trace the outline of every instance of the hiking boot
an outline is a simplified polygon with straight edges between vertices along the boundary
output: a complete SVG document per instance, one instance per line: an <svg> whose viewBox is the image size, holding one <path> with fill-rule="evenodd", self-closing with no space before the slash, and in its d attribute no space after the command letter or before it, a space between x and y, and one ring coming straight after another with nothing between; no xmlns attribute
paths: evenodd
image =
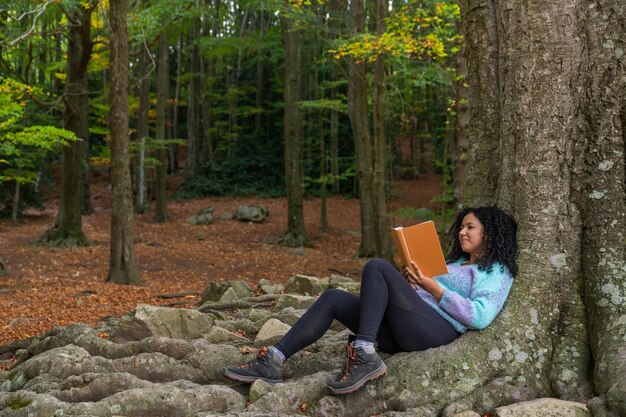
<svg viewBox="0 0 626 417"><path fill-rule="evenodd" d="M376 352L370 354L366 353L362 347L355 348L349 343L346 348L347 354L347 361L342 371L335 379L327 384L331 393L335 395L341 395L350 393L359 389L367 382L385 374L386 370L386 365Z"/></svg>
<svg viewBox="0 0 626 417"><path fill-rule="evenodd" d="M258 350L256 358L242 365L223 367L223 375L236 381L248 383L252 383L259 379L263 380L269 383L278 383L283 382L282 375L284 366L274 359L267 346L263 346Z"/></svg>

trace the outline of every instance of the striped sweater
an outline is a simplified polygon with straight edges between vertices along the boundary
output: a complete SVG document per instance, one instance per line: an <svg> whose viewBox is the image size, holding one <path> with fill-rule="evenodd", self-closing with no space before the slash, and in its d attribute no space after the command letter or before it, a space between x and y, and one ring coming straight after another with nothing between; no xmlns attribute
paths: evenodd
<svg viewBox="0 0 626 417"><path fill-rule="evenodd" d="M502 308L512 285L513 278L508 269L500 263L494 263L491 272L479 270L477 265L460 265L465 260L461 259L448 264L448 274L436 276L435 280L444 288L444 295L439 301L429 293L418 286L416 290L420 297L424 300L459 332L463 333L470 329L482 329L488 326L494 319Z"/></svg>

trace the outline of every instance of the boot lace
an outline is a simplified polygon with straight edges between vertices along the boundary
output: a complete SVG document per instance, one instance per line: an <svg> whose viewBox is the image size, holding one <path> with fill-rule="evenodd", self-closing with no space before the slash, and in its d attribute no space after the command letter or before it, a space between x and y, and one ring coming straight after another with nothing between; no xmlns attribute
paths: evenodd
<svg viewBox="0 0 626 417"><path fill-rule="evenodd" d="M241 368L251 367L255 365L257 363L267 364L267 360L269 351L269 348L266 346L262 346L257 353L255 358L249 361L246 364L238 366Z"/></svg>
<svg viewBox="0 0 626 417"><path fill-rule="evenodd" d="M347 360L341 372L337 377L337 381L342 381L346 380L355 367L364 362L357 352L357 349L350 344L346 345Z"/></svg>

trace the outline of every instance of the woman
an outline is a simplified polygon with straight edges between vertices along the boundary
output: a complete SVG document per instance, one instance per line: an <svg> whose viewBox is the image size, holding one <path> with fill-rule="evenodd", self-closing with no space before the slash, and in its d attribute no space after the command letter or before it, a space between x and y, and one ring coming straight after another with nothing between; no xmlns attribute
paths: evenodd
<svg viewBox="0 0 626 417"><path fill-rule="evenodd" d="M363 269L360 296L335 289L326 290L314 304L275 346L260 348L255 359L243 365L226 367L223 371L225 376L237 381L251 383L260 378L271 383L282 382L283 364L286 359L322 337L335 318L356 334L356 338L346 347L348 359L343 371L328 385L331 393L338 395L356 391L367 382L384 374L387 368L375 349L375 342L383 352L392 353L423 350L450 343L469 329L481 329L489 325L502 308L517 272L516 257L516 223L508 214L496 207L465 208L457 217L450 232L454 242L448 257L448 274L432 277L424 275L414 263L401 274L387 261L380 259L370 260Z"/></svg>

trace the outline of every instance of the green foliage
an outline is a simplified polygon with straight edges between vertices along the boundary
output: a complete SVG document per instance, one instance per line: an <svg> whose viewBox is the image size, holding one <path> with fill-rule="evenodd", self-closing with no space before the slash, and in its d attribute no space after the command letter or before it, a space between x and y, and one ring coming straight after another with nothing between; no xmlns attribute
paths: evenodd
<svg viewBox="0 0 626 417"><path fill-rule="evenodd" d="M345 101L340 100L320 99L318 100L309 100L303 101L299 104L303 110L311 109L316 110L333 110L342 113L347 114L348 109Z"/></svg>
<svg viewBox="0 0 626 417"><path fill-rule="evenodd" d="M41 166L47 155L56 150L60 147L78 139L72 132L52 126L24 126L26 121L24 115L29 102L29 96L35 93L34 89L14 80L6 78L0 78L0 157L3 161L0 165L0 182L16 182L20 184L35 183Z"/></svg>
<svg viewBox="0 0 626 417"><path fill-rule="evenodd" d="M435 217L435 213L431 209L425 208L403 207L398 209L391 213L392 216L399 217L403 217L419 219L421 221L433 220Z"/></svg>
<svg viewBox="0 0 626 417"><path fill-rule="evenodd" d="M252 136L239 139L245 145L234 148L230 158L225 158L215 165L208 163L203 166L198 175L187 179L182 185L175 198L180 199L190 199L211 196L234 195L258 195L266 197L277 197L285 195L284 173L282 152L276 152L274 148L262 146L262 142L257 140Z"/></svg>
<svg viewBox="0 0 626 417"><path fill-rule="evenodd" d="M459 8L456 2L428 1L419 1L411 0L399 9L394 9L386 21L386 29L383 34L377 35L367 32L359 34L352 38L339 41L336 48L329 51L337 60L350 55L360 61L373 62L380 56L395 58L407 57L413 60L439 60L459 51L460 37L456 32L455 25L460 16Z"/></svg>

